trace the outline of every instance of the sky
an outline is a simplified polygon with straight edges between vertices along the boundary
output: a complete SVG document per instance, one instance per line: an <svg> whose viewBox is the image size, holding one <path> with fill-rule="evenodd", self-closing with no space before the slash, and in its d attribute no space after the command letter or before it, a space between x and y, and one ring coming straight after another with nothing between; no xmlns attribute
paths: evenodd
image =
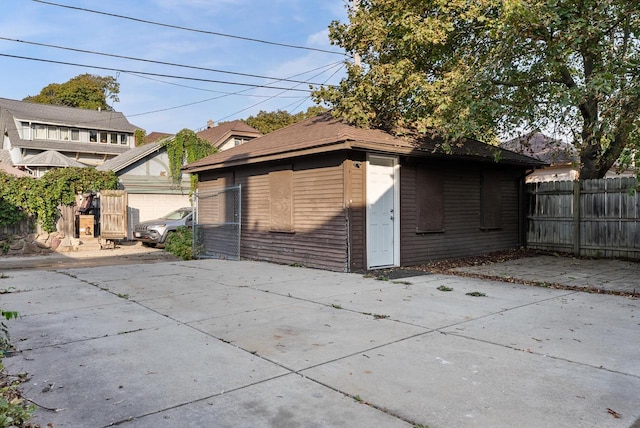
<svg viewBox="0 0 640 428"><path fill-rule="evenodd" d="M345 75L344 62L349 59L340 48L330 45L327 26L334 20L347 22L346 0L2 0L0 19L0 97L19 100L38 93L50 83L63 83L74 77L85 73L116 77L120 85L119 101L113 104L114 110L121 112L135 125L149 132L175 133L185 128L197 130L205 128L209 120L217 122L246 118L261 111L285 110L295 114L315 104L310 98L309 84L337 84ZM273 43L303 47L307 49L280 46ZM157 62L177 64L182 67Z"/></svg>

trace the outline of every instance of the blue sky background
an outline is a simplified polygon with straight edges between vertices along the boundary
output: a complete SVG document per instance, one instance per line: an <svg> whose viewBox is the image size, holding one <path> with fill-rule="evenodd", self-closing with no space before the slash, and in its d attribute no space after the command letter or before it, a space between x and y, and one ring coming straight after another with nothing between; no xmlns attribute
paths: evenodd
<svg viewBox="0 0 640 428"><path fill-rule="evenodd" d="M3 39L20 40L145 59L271 77L335 84L344 76L345 55L282 47L152 25L145 23L56 6L29 0L2 0L0 21L0 54L27 57L144 72L301 89L308 89L309 85L253 78L89 54L26 44ZM116 76L120 85L119 102L114 104L114 109L124 113L131 122L150 132L155 131L175 133L184 128L197 130L206 126L207 120L222 121L245 118L261 111L287 110L293 113L305 110L313 104L308 93L183 80L48 63L0 56L0 97L20 100L26 96L38 94L49 83L62 83L82 73ZM109 0L49 0L54 3L172 25L281 43L342 52L329 44L327 28L332 20L347 21L346 0Z"/></svg>

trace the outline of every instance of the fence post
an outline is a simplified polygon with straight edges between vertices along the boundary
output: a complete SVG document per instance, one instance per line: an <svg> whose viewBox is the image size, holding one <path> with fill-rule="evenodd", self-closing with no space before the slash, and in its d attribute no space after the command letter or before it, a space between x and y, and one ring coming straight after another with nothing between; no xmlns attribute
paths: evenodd
<svg viewBox="0 0 640 428"><path fill-rule="evenodd" d="M573 227L574 253L575 257L580 256L580 228L581 216L580 207L581 185L581 181L576 179L573 183Z"/></svg>

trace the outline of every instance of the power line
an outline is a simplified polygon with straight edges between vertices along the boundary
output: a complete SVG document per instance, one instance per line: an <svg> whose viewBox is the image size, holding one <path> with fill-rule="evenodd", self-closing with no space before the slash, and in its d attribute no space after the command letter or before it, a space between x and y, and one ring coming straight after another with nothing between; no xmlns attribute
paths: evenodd
<svg viewBox="0 0 640 428"><path fill-rule="evenodd" d="M231 93L226 93L222 95L202 100L176 106L164 108L146 112L128 115L127 117L135 117L167 111L199 104L235 95L245 95L242 93L249 91L249 89L244 90ZM266 96L250 95L257 97L265 97L266 99L260 102L218 120L218 122L226 119L251 108L276 98L285 98L281 95L288 91L286 90L272 96ZM334 75L342 68L343 63L341 61L320 67L301 73L292 76L290 77L295 77L322 69L327 68L334 68L339 65L341 66L326 80L330 79ZM322 72L312 76L313 79L323 73ZM306 101L310 97L301 97L303 98L302 102ZM133 73L134 77L137 74ZM148 77L136 76L146 78Z"/></svg>
<svg viewBox="0 0 640 428"><path fill-rule="evenodd" d="M129 73L129 75L149 80L160 83L174 86L189 89L205 92L217 93L226 96L237 95L250 97L265 98L269 98L272 96L266 95L246 94L242 93L248 91L252 89L249 89L232 93L228 92L220 91L202 88L175 83L162 80L147 76L143 76L135 73ZM304 98L308 98L305 96L288 96L282 98L293 98L297 99Z"/></svg>
<svg viewBox="0 0 640 428"><path fill-rule="evenodd" d="M286 92L286 90L284 91L279 93L267 99L266 99L254 104L235 112L220 119L217 121L219 122L234 116L240 113L250 109L280 96L281 95ZM332 75L332 76L337 73L340 69L341 68L340 66ZM313 76L311 77L314 78L321 74L322 73L319 73ZM301 101L304 102L305 100ZM300 105L302 104L301 102Z"/></svg>
<svg viewBox="0 0 640 428"><path fill-rule="evenodd" d="M198 81L202 82L241 86L256 88L273 89L280 90L304 92L313 92L309 89L302 89L279 87L264 85L235 82L217 80L201 78L180 76L156 73L136 71L119 68L105 67L67 62L37 58L36 58L5 54L0 54L0 56L4 57L34 61L49 63L72 66L119 72L144 75L169 78L184 80Z"/></svg>
<svg viewBox="0 0 640 428"><path fill-rule="evenodd" d="M300 83L314 85L319 85L318 83L296 80L278 78L245 73L221 70L175 63L145 59L121 55L100 52L61 46L29 41L8 38L0 36L0 40L8 41L57 49L96 55L123 59L155 64L166 65L197 70L228 74L246 77L274 80L293 83Z"/></svg>
<svg viewBox="0 0 640 428"><path fill-rule="evenodd" d="M253 42L277 46L298 49L321 52L331 54L344 56L346 53L316 48L288 44L268 41L264 40L222 33L203 30L163 23L152 21L116 14L78 7L61 4L42 0L32 0L32 1L48 5L97 14L143 23L193 32L231 38Z"/></svg>
<svg viewBox="0 0 640 428"><path fill-rule="evenodd" d="M270 98L273 96L267 95L258 95L254 94L246 95L243 93L249 91L249 89L232 93L196 87L178 84L179 83L170 82L146 76L142 76L136 73L130 73L130 75L165 84L190 89L207 92L217 93L227 95L239 95L260 98ZM294 75L289 78L281 79L291 82L295 82L291 78L300 76L323 69L327 69L327 71L339 65L343 65L343 61L339 61L322 66ZM280 97L283 98L308 98L304 96L289 96L287 97ZM280 81L280 79L276 79L271 83L276 83ZM331 77L335 75L339 69L330 76ZM326 80L322 85L326 84Z"/></svg>

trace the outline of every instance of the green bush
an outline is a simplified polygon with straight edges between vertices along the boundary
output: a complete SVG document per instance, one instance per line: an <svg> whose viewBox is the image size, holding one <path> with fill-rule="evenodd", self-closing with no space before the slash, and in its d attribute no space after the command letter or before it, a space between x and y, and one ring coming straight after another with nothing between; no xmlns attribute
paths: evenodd
<svg viewBox="0 0 640 428"><path fill-rule="evenodd" d="M11 427L23 427L32 426L28 422L35 410L34 406L29 404L22 396L18 388L21 384L21 380L15 380L11 377L6 375L2 360L5 352L10 348L9 333L6 324L0 321L0 428ZM5 311L0 309L0 319L12 320L18 317L18 313L14 311Z"/></svg>
<svg viewBox="0 0 640 428"><path fill-rule="evenodd" d="M190 260L194 259L193 246L193 234L192 229L181 225L176 231L177 232L170 233L165 242L165 250L184 260Z"/></svg>
<svg viewBox="0 0 640 428"><path fill-rule="evenodd" d="M43 177L36 179L29 177L16 177L0 172L0 199L2 203L0 207L0 225L6 225L18 221L21 215L32 215L47 233L55 230L55 224L58 214L58 205L72 205L75 201L76 194L92 190L113 190L118 188L118 179L114 172L110 171L103 172L90 168L59 168L47 172Z"/></svg>

